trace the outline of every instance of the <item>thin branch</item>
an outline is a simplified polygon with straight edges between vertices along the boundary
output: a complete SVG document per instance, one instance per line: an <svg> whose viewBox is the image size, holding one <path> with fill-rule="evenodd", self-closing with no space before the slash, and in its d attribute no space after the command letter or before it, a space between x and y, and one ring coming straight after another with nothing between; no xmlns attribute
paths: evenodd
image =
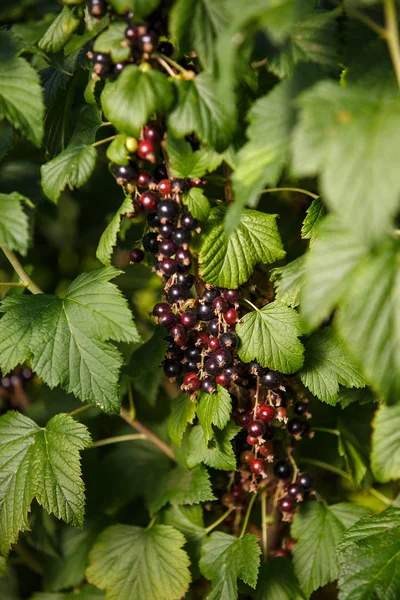
<svg viewBox="0 0 400 600"><path fill-rule="evenodd" d="M275 188L270 188L262 190L262 193L277 193L283 191L297 192L300 193L307 195L314 199L318 199L319 197L318 195L307 190L301 188L291 187L279 187Z"/></svg>
<svg viewBox="0 0 400 600"><path fill-rule="evenodd" d="M73 416L85 411L95 406L95 404L86 404L86 405L79 407L73 410L68 413L69 416Z"/></svg>
<svg viewBox="0 0 400 600"><path fill-rule="evenodd" d="M206 534L210 533L211 531L219 525L232 513L233 509L231 508L230 508L220 517L210 525L204 530Z"/></svg>
<svg viewBox="0 0 400 600"><path fill-rule="evenodd" d="M375 497L388 506L392 506L394 501L388 498L383 494L374 488L373 489L372 487L368 489L368 492Z"/></svg>
<svg viewBox="0 0 400 600"><path fill-rule="evenodd" d="M172 78L176 79L178 76L172 69L168 63L164 59L164 58L159 55L156 54L155 57L156 59L165 70Z"/></svg>
<svg viewBox="0 0 400 600"><path fill-rule="evenodd" d="M24 564L30 568L31 570L39 575L44 575L44 569L42 565L38 560L35 555L34 555L24 546L20 542L13 547L13 549L20 558Z"/></svg>
<svg viewBox="0 0 400 600"><path fill-rule="evenodd" d="M186 73L187 71L184 67L169 57L161 53L159 53L158 52L157 57L161 57L163 60L167 62L175 68L182 73Z"/></svg>
<svg viewBox="0 0 400 600"><path fill-rule="evenodd" d="M91 144L92 147L96 147L106 143L113 140L117 137L117 134L115 134L115 135L107 137Z"/></svg>
<svg viewBox="0 0 400 600"><path fill-rule="evenodd" d="M0 286L7 287L24 287L26 288L28 284L27 283L19 282L0 282Z"/></svg>
<svg viewBox="0 0 400 600"><path fill-rule="evenodd" d="M3 246L0 247L13 267L16 272L29 291L34 294L38 294L43 293L41 289L33 282L22 266L14 252L10 250Z"/></svg>
<svg viewBox="0 0 400 600"><path fill-rule="evenodd" d="M395 0L384 0L384 6L386 39L396 77L398 84L400 88L400 45L398 23Z"/></svg>
<svg viewBox="0 0 400 600"><path fill-rule="evenodd" d="M133 428L145 435L146 438L155 445L167 456L172 460L176 462L176 458L170 446L145 426L139 421L135 419L131 419L129 413L126 409L121 409L120 416Z"/></svg>
<svg viewBox="0 0 400 600"><path fill-rule="evenodd" d="M255 310L259 312L261 310L257 308L252 302L245 298L244 297L245 302L246 302Z"/></svg>
<svg viewBox="0 0 400 600"><path fill-rule="evenodd" d="M254 504L257 494L253 493L249 503L241 531L240 537L243 537L246 531L248 524L252 508Z"/></svg>
<svg viewBox="0 0 400 600"><path fill-rule="evenodd" d="M268 533L266 513L267 509L266 496L266 492L264 489L261 494L261 506L262 528L262 539L263 561L267 563L268 555Z"/></svg>
<svg viewBox="0 0 400 600"><path fill-rule="evenodd" d="M346 7L346 12L349 17L352 17L364 24L383 38L386 38L387 33L385 28L380 25L374 21L368 16L362 12L356 9L351 9Z"/></svg>
<svg viewBox="0 0 400 600"><path fill-rule="evenodd" d="M317 427L313 427L313 431L322 432L328 433L339 437L340 435L340 431L338 430L329 428L321 427L315 426Z"/></svg>
<svg viewBox="0 0 400 600"><path fill-rule="evenodd" d="M92 444L91 448L96 447L122 442L135 440L146 439L146 435L142 434L128 434L124 435L106 438L97 441Z"/></svg>
<svg viewBox="0 0 400 600"><path fill-rule="evenodd" d="M300 462L316 466L332 472L346 479L351 481L352 479L350 475L341 469L339 468L319 460L307 458L303 458L299 459L299 463Z"/></svg>

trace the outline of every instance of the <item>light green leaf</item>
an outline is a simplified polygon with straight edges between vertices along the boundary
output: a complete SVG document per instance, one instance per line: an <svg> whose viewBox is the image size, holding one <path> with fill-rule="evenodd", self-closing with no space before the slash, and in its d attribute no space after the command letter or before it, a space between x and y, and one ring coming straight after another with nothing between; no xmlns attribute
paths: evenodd
<svg viewBox="0 0 400 600"><path fill-rule="evenodd" d="M305 256L301 256L284 266L272 269L270 273L270 280L273 282L275 291L276 299L288 306L294 308L300 303L300 297L305 275Z"/></svg>
<svg viewBox="0 0 400 600"><path fill-rule="evenodd" d="M376 413L373 422L372 448L371 459L373 473L378 481L385 482L400 479L400 430L398 426L400 414L400 403L392 406L381 406Z"/></svg>
<svg viewBox="0 0 400 600"><path fill-rule="evenodd" d="M124 214L134 211L134 209L131 196L127 195L113 218L103 233L100 239L96 252L96 256L100 262L107 266L111 265L111 260L113 249L117 242L117 238L121 224L121 220Z"/></svg>
<svg viewBox="0 0 400 600"><path fill-rule="evenodd" d="M117 13L122 15L126 13L131 11L135 14L135 18L143 18L145 17L156 9L160 2L160 0L109 0L109 4Z"/></svg>
<svg viewBox="0 0 400 600"><path fill-rule="evenodd" d="M3 578L7 578L8 576L8 567L6 558L2 556L0 556L0 579Z"/></svg>
<svg viewBox="0 0 400 600"><path fill-rule="evenodd" d="M369 473L367 456L366 456L362 445L354 434L346 427L342 421L339 421L338 428L340 435L338 438L338 449L339 453L344 459L347 471L351 476L355 487L359 487L363 481L370 483L371 478Z"/></svg>
<svg viewBox="0 0 400 600"><path fill-rule="evenodd" d="M173 176L181 178L190 178L201 177L208 172L211 172L218 168L223 160L232 166L233 160L233 151L231 147L222 153L218 153L211 148L204 146L193 152L190 143L183 139L177 139L168 134L167 139L167 149L170 162L171 172Z"/></svg>
<svg viewBox="0 0 400 600"><path fill-rule="evenodd" d="M116 81L107 83L101 95L101 102L104 114L108 120L112 122L115 127L128 135L138 136L141 129L154 114L162 115L167 111L173 101L172 83L160 72L153 70L146 72L140 71L136 65L127 65Z"/></svg>
<svg viewBox="0 0 400 600"><path fill-rule="evenodd" d="M181 80L176 82L178 90L178 99L176 107L168 116L168 128L176 138L182 138L193 133L205 144L209 145L219 151L225 150L230 143L233 123L227 114L222 103L215 97L215 84L208 73L202 73L190 81Z"/></svg>
<svg viewBox="0 0 400 600"><path fill-rule="evenodd" d="M365 238L357 236L351 225L351 221L346 222L334 215L329 215L318 226L318 238L314 240L312 247L306 256L306 274L301 296L301 315L306 326L310 329L314 328L328 317L345 292L348 285L353 285L352 280L353 273L360 260L368 253L368 247Z"/></svg>
<svg viewBox="0 0 400 600"><path fill-rule="evenodd" d="M350 388L354 387L359 388L365 386L365 382L359 369L349 355L336 330L331 327L326 327L313 334L305 344L305 362L300 374L302 382L310 391L322 401L332 405L336 405L339 389L339 384Z"/></svg>
<svg viewBox="0 0 400 600"><path fill-rule="evenodd" d="M316 63L321 65L325 69L332 71L338 70L339 58L338 48L339 44L338 26L337 19L341 12L337 11L321 12L318 14L311 14L296 24L288 40L278 55L268 60L268 68L280 78L288 77L292 74L296 64L300 62Z"/></svg>
<svg viewBox="0 0 400 600"><path fill-rule="evenodd" d="M303 506L295 515L291 530L291 535L298 540L293 550L293 557L294 569L304 594L308 598L314 590L338 578L338 565L336 553L336 548L345 530L369 513L368 509L358 505L347 503L341 503L329 506L318 502L311 502Z"/></svg>
<svg viewBox="0 0 400 600"><path fill-rule="evenodd" d="M126 42L125 33L127 26L124 21L114 21L108 26L106 30L97 37L93 47L95 51L110 54L112 59L115 63L122 62L128 59L131 53L131 49L129 45L123 44L123 42Z"/></svg>
<svg viewBox="0 0 400 600"><path fill-rule="evenodd" d="M223 28L226 22L226 12L223 0L214 0L210 2L207 0L177 0L174 4L169 16L169 26L172 37L178 41L179 49L182 54L195 50L199 57L202 64L207 71L212 71L214 66L215 56L215 40L217 36Z"/></svg>
<svg viewBox="0 0 400 600"><path fill-rule="evenodd" d="M41 428L29 418L15 411L10 411L0 418L0 550L3 555L7 554L12 544L17 541L19 531L29 529L28 514L31 503L34 498L49 512L75 526L82 526L84 514L84 487L81 476L79 451L91 446L90 435L86 427L65 414L61 413L52 418L47 424L45 428Z"/></svg>
<svg viewBox="0 0 400 600"><path fill-rule="evenodd" d="M256 206L260 195L266 186L276 186L289 156L291 134L296 115L296 106L294 101L298 93L315 82L316 74L313 69L299 68L293 77L278 84L267 94L256 101L248 113L247 118L250 124L246 132L248 141L240 150L237 155L235 172L232 177L235 200L229 208L226 218L226 228L229 233L233 231L237 225L243 208L247 205L252 207Z"/></svg>
<svg viewBox="0 0 400 600"><path fill-rule="evenodd" d="M232 403L230 394L226 389L219 385L217 385L217 391L213 394L208 394L200 391L198 394L197 416L202 427L206 443L213 437L213 432L212 425L214 425L220 429L223 429L229 421L232 408Z"/></svg>
<svg viewBox="0 0 400 600"><path fill-rule="evenodd" d="M198 563L200 559L201 544L206 534L204 527L203 511L202 506L198 505L192 506L171 506L162 513L162 523L173 527L179 530L185 537L187 542L185 546L191 560L191 571L195 580L200 574L198 571Z"/></svg>
<svg viewBox="0 0 400 600"><path fill-rule="evenodd" d="M187 458L187 463L190 468L200 463L204 463L209 466L215 469L226 470L236 470L236 458L231 443L231 441L242 428L231 421L223 431L215 431L211 441L208 444L203 430L199 425L192 428L189 437L189 452Z"/></svg>
<svg viewBox="0 0 400 600"><path fill-rule="evenodd" d="M210 213L211 208L208 200L205 196L203 190L199 188L192 188L187 192L182 195L182 201L185 206L187 206L188 210L194 217L200 221L206 221Z"/></svg>
<svg viewBox="0 0 400 600"><path fill-rule="evenodd" d="M305 598L294 573L292 561L286 558L279 557L272 560L266 564L262 565L260 569L256 592L256 600L304 600Z"/></svg>
<svg viewBox="0 0 400 600"><path fill-rule="evenodd" d="M38 43L40 49L48 53L55 53L61 50L71 36L80 24L80 19L76 17L72 11L68 6L64 6L56 18L51 24Z"/></svg>
<svg viewBox="0 0 400 600"><path fill-rule="evenodd" d="M261 366L289 374L298 371L303 363L304 347L298 338L302 333L299 316L297 312L278 301L275 301L258 310L251 312L244 316L236 327L236 332L240 341L238 352L239 357L245 362L257 361Z"/></svg>
<svg viewBox="0 0 400 600"><path fill-rule="evenodd" d="M312 202L306 213L306 216L303 222L301 233L301 238L310 240L310 245L312 245L318 236L318 232L317 234L318 227L326 213L325 209L320 198L315 198Z"/></svg>
<svg viewBox="0 0 400 600"><path fill-rule="evenodd" d="M22 57L5 58L0 57L0 120L5 119L24 136L39 147L42 142L44 130L43 120L45 110L39 76L30 64Z"/></svg>
<svg viewBox="0 0 400 600"><path fill-rule="evenodd" d="M236 288L248 280L256 264L261 262L270 263L282 258L285 254L276 223L276 216L251 210L245 210L242 215L237 229L228 237L224 230L224 219L226 212L225 207L215 207L211 211L208 223L212 226L211 230L205 238L203 242L199 257L199 266L200 276L208 283L221 287Z"/></svg>
<svg viewBox="0 0 400 600"><path fill-rule="evenodd" d="M375 391L389 401L397 402L400 394L400 330L399 326L400 306L398 300L400 292L400 274L399 270L400 246L398 242L387 242L376 253L364 259L352 276L347 292L341 303L338 323L340 332L350 351L362 366L365 377Z"/></svg>
<svg viewBox="0 0 400 600"><path fill-rule="evenodd" d="M202 546L202 557L200 561L200 570L205 577L213 582L213 589L205 600L215 600L220 599L233 600L237 599L237 582L238 578L254 588L256 587L260 560L260 549L257 536L247 534L239 538L220 532L214 532Z"/></svg>
<svg viewBox="0 0 400 600"><path fill-rule="evenodd" d="M164 525L155 525L149 529L143 529L139 527L123 525L116 525L106 529L99 537L90 554L90 562L87 572L87 577L90 582L107 590L106 600L131 600L135 598L142 600L178 600L183 597L188 589L191 579L189 569L189 559L186 553L182 548L185 543L185 538L181 533L172 527Z"/></svg>
<svg viewBox="0 0 400 600"><path fill-rule="evenodd" d="M95 148L90 145L94 140L97 131L101 124L101 114L98 108L95 105L85 106L80 115L78 123L70 141L65 150L60 154L41 167L42 185L43 190L47 197L56 203L60 195L67 185L72 189L84 185L90 177L95 166L97 152Z"/></svg>
<svg viewBox="0 0 400 600"><path fill-rule="evenodd" d="M19 252L23 255L27 254L29 239L29 223L28 218L23 209L23 204L27 199L16 192L9 194L0 194L0 245L1 245L11 250L15 250Z"/></svg>
<svg viewBox="0 0 400 600"><path fill-rule="evenodd" d="M390 229L392 220L399 208L400 184L397 174L397 162L395 158L400 150L400 136L392 133L400 130L400 107L398 101L398 87L389 76L383 85L365 87L359 84L344 86L332 81L322 81L301 95L299 102L301 113L294 137L294 168L297 175L304 176L319 175L324 199L330 209L339 214L345 214L354 231L372 241L384 238ZM354 139L357 139L357 152L354 152ZM358 176L361 171L364 177Z"/></svg>
<svg viewBox="0 0 400 600"><path fill-rule="evenodd" d="M159 482L152 496L149 500L149 507L151 514L155 514L157 511L168 503L175 505L197 504L214 500L215 496L213 495L210 481L208 473L205 467L199 465L191 469L187 469L180 466L175 467L172 471L164 476Z"/></svg>
<svg viewBox="0 0 400 600"><path fill-rule="evenodd" d="M346 531L338 546L337 551L339 563L339 600L369 600L373 598L389 600L396 600L400 595L400 572L399 568L400 548L400 508L390 508L379 514L363 518Z"/></svg>
<svg viewBox="0 0 400 600"><path fill-rule="evenodd" d="M129 165L130 156L128 151L126 147L126 141L127 137L126 134L118 134L116 138L107 146L106 155L109 160L119 165Z"/></svg>
<svg viewBox="0 0 400 600"><path fill-rule="evenodd" d="M119 402L118 377L122 362L122 355L108 340L136 342L140 340L126 301L118 289L108 281L119 274L118 270L110 267L82 274L71 283L63 299L43 294L32 296L23 295L7 297L0 307L4 315L0 320L0 367L5 374L18 364L29 360L35 372L52 388L59 385L83 401L95 403L105 411L119 413Z"/></svg>
<svg viewBox="0 0 400 600"><path fill-rule="evenodd" d="M182 441L182 437L186 429L187 425L192 423L196 414L196 403L190 400L190 399L185 393L181 393L171 402L171 412L168 421L168 434L173 443L180 447Z"/></svg>

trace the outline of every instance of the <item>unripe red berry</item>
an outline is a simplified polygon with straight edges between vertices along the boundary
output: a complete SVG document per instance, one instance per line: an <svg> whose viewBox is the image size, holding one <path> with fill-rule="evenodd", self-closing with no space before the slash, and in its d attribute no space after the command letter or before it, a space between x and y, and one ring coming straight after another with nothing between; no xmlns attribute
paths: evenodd
<svg viewBox="0 0 400 600"><path fill-rule="evenodd" d="M250 463L250 469L253 473L258 474L263 473L265 464L263 459L257 458Z"/></svg>

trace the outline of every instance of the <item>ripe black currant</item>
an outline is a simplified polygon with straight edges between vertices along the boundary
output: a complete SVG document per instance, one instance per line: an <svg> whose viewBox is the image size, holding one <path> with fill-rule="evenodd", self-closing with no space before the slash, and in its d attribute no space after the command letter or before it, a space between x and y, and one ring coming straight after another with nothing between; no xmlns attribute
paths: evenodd
<svg viewBox="0 0 400 600"><path fill-rule="evenodd" d="M198 361L188 361L185 365L187 371L190 372L196 372L198 371L198 367L197 365Z"/></svg>
<svg viewBox="0 0 400 600"><path fill-rule="evenodd" d="M185 244L189 244L191 238L191 234L189 230L181 228L174 230L172 234L172 239L177 246L181 246Z"/></svg>
<svg viewBox="0 0 400 600"><path fill-rule="evenodd" d="M223 292L223 296L227 302L234 304L236 301L237 303L240 297L240 293L238 290L228 289L224 289Z"/></svg>
<svg viewBox="0 0 400 600"><path fill-rule="evenodd" d="M173 284L169 289L167 295L169 303L170 302L174 304L187 299L188 297L188 290L184 285L178 284Z"/></svg>
<svg viewBox="0 0 400 600"><path fill-rule="evenodd" d="M102 17L106 14L107 10L107 3L103 0L90 0L89 3L89 11L92 16L97 18L101 18Z"/></svg>
<svg viewBox="0 0 400 600"><path fill-rule="evenodd" d="M165 239L170 239L174 230L174 228L172 224L171 223L167 223L161 224L161 219L160 221L159 232L161 236ZM157 216L159 219L158 215Z"/></svg>
<svg viewBox="0 0 400 600"><path fill-rule="evenodd" d="M137 177L137 182L139 186L143 188L148 187L151 182L152 182L152 178L151 174L145 171L139 172L139 173Z"/></svg>
<svg viewBox="0 0 400 600"><path fill-rule="evenodd" d="M253 473L258 474L262 473L264 470L265 464L264 460L259 458L255 458L250 464L250 469Z"/></svg>
<svg viewBox="0 0 400 600"><path fill-rule="evenodd" d="M178 273L176 281L177 283L182 284L189 289L194 285L195 279L193 275L191 274Z"/></svg>
<svg viewBox="0 0 400 600"><path fill-rule="evenodd" d="M196 312L199 320L204 321L210 321L214 316L214 312L211 304L198 304L196 308Z"/></svg>
<svg viewBox="0 0 400 600"><path fill-rule="evenodd" d="M144 252L139 248L135 248L130 251L129 255L130 263L135 264L142 262L144 258Z"/></svg>
<svg viewBox="0 0 400 600"><path fill-rule="evenodd" d="M302 433L304 428L304 424L301 420L297 418L293 418L288 422L287 427L288 432L292 435L298 435Z"/></svg>
<svg viewBox="0 0 400 600"><path fill-rule="evenodd" d="M262 422L258 420L255 420L250 423L248 427L248 431L251 436L256 437L262 436L265 430L265 426Z"/></svg>
<svg viewBox="0 0 400 600"><path fill-rule="evenodd" d="M160 242L159 247L159 253L160 253L167 257L170 257L175 254L176 250L176 247L172 240L167 239Z"/></svg>
<svg viewBox="0 0 400 600"><path fill-rule="evenodd" d="M227 332L223 334L222 334L220 338L220 345L225 348L233 349L236 347L237 343L237 335L233 332Z"/></svg>
<svg viewBox="0 0 400 600"><path fill-rule="evenodd" d="M144 249L153 253L157 253L158 251L158 247L157 234L153 232L148 232L150 233L145 234L142 241Z"/></svg>
<svg viewBox="0 0 400 600"><path fill-rule="evenodd" d="M308 405L304 402L303 402L299 401L301 402L296 402L294 405L294 411L297 415L301 416L305 414L306 413L308 409Z"/></svg>
<svg viewBox="0 0 400 600"><path fill-rule="evenodd" d="M288 495L293 497L296 498L304 492L304 491L299 484L294 483L290 485L287 490Z"/></svg>
<svg viewBox="0 0 400 600"><path fill-rule="evenodd" d="M168 329L172 328L176 323L177 320L175 315L171 312L172 313L164 313L161 315L156 319L159 324L164 327Z"/></svg>
<svg viewBox="0 0 400 600"><path fill-rule="evenodd" d="M181 218L181 221L182 227L190 231L194 230L197 226L197 222L195 218L189 213L184 213Z"/></svg>
<svg viewBox="0 0 400 600"><path fill-rule="evenodd" d="M262 375L261 380L261 384L268 389L273 389L271 390L278 389L282 384L282 374L277 371L268 370Z"/></svg>
<svg viewBox="0 0 400 600"><path fill-rule="evenodd" d="M154 176L157 181L163 180L168 178L168 176L165 165L163 164L156 166L154 170Z"/></svg>
<svg viewBox="0 0 400 600"><path fill-rule="evenodd" d="M179 211L178 206L174 201L170 200L163 200L158 204L157 211L158 216L162 219L172 220L177 217Z"/></svg>
<svg viewBox="0 0 400 600"><path fill-rule="evenodd" d="M146 127L145 125L143 132L143 136L145 140L155 141L159 141L160 137L160 133L156 126L152 125L147 125ZM142 40L143 42L143 38L142 36Z"/></svg>
<svg viewBox="0 0 400 600"><path fill-rule="evenodd" d="M136 169L131 165L114 165L113 169L116 180L119 185L132 181L136 179L137 173Z"/></svg>
<svg viewBox="0 0 400 600"><path fill-rule="evenodd" d="M214 376L219 372L220 368L218 364L214 359L210 358L205 362L205 363L204 367L207 374L210 375Z"/></svg>
<svg viewBox="0 0 400 600"><path fill-rule="evenodd" d="M264 369L256 361L252 361L247 364L247 369L250 374L256 376L261 376L263 373Z"/></svg>
<svg viewBox="0 0 400 600"><path fill-rule="evenodd" d="M159 269L163 274L169 277L176 273L177 269L177 264L175 260L171 258L165 258L160 262Z"/></svg>
<svg viewBox="0 0 400 600"><path fill-rule="evenodd" d="M158 203L158 197L156 193L151 191L147 191L143 193L142 193L140 197L140 201L142 205L147 212L153 212L157 209Z"/></svg>
<svg viewBox="0 0 400 600"><path fill-rule="evenodd" d="M153 309L152 313L154 317L158 317L166 313L171 313L171 308L169 304L164 302L160 302L155 305Z"/></svg>
<svg viewBox="0 0 400 600"><path fill-rule="evenodd" d="M196 326L197 322L197 317L195 313L187 311L187 312L182 313L179 318L180 318L180 322L185 328L190 329L194 328Z"/></svg>
<svg viewBox="0 0 400 600"><path fill-rule="evenodd" d="M293 474L293 469L292 465L288 462L283 460L277 462L274 466L274 472L277 478L283 480L287 480L291 478Z"/></svg>
<svg viewBox="0 0 400 600"><path fill-rule="evenodd" d="M226 301L223 297L219 296L213 300L212 305L214 310L216 314L218 314L227 310L228 306L227 302Z"/></svg>
<svg viewBox="0 0 400 600"><path fill-rule="evenodd" d="M219 324L218 319L212 319L209 323L207 327L208 331L209 334L215 337L218 336L219 332ZM211 311L213 313L211 304L206 306L209 306Z"/></svg>
<svg viewBox="0 0 400 600"><path fill-rule="evenodd" d="M309 490L313 487L314 483L313 477L309 474L309 473L305 472L301 474L300 474L297 479L298 484L305 490L307 491Z"/></svg>
<svg viewBox="0 0 400 600"><path fill-rule="evenodd" d="M173 179L171 182L171 191L174 193L182 193L187 190L188 186L186 180L184 179Z"/></svg>
<svg viewBox="0 0 400 600"><path fill-rule="evenodd" d="M169 359L168 359L164 361L163 366L164 372L166 376L170 378L174 378L178 376L181 372L182 368L181 363L175 360Z"/></svg>
<svg viewBox="0 0 400 600"><path fill-rule="evenodd" d="M212 357L218 364L220 368L227 367L231 365L233 360L231 352L229 350L222 348L220 348L213 352Z"/></svg>
<svg viewBox="0 0 400 600"><path fill-rule="evenodd" d="M289 512L289 513L294 511L296 506L295 503L291 497L287 496L280 500L278 504L279 508L282 512Z"/></svg>
<svg viewBox="0 0 400 600"><path fill-rule="evenodd" d="M158 44L157 51L165 56L170 57L172 56L174 51L174 47L170 42L166 41L163 41Z"/></svg>
<svg viewBox="0 0 400 600"><path fill-rule="evenodd" d="M156 212L149 212L147 216L147 221L150 226L154 228L157 228L161 225L161 221Z"/></svg>
<svg viewBox="0 0 400 600"><path fill-rule="evenodd" d="M185 250L181 248L179 248L176 252L176 260L179 265L183 266L190 267L191 263L191 256L192 256L189 250Z"/></svg>

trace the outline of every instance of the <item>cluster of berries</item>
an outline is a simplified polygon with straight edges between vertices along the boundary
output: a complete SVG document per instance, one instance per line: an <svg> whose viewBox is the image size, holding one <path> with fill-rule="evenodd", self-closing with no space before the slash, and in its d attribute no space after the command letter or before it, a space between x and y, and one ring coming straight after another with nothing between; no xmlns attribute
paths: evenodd
<svg viewBox="0 0 400 600"><path fill-rule="evenodd" d="M135 23L133 13L129 12L124 15L126 23L125 36L121 46L129 47L129 57L124 61L114 63L110 55L106 53L90 51L87 56L94 62L94 76L102 78L117 77L127 64L138 64L143 71L154 67L158 68L163 60L170 58L174 52L174 46L168 41L159 39L167 36L166 24L167 20L162 8L149 15L148 23ZM113 13L104 0L90 0L89 5L90 14L98 20L108 13ZM157 55L161 56L162 60L157 60Z"/></svg>
<svg viewBox="0 0 400 600"><path fill-rule="evenodd" d="M20 366L15 368L7 376L0 376L0 412L6 412L10 407L24 409L28 406L29 399L25 391L25 386L33 377L33 371L29 368Z"/></svg>

